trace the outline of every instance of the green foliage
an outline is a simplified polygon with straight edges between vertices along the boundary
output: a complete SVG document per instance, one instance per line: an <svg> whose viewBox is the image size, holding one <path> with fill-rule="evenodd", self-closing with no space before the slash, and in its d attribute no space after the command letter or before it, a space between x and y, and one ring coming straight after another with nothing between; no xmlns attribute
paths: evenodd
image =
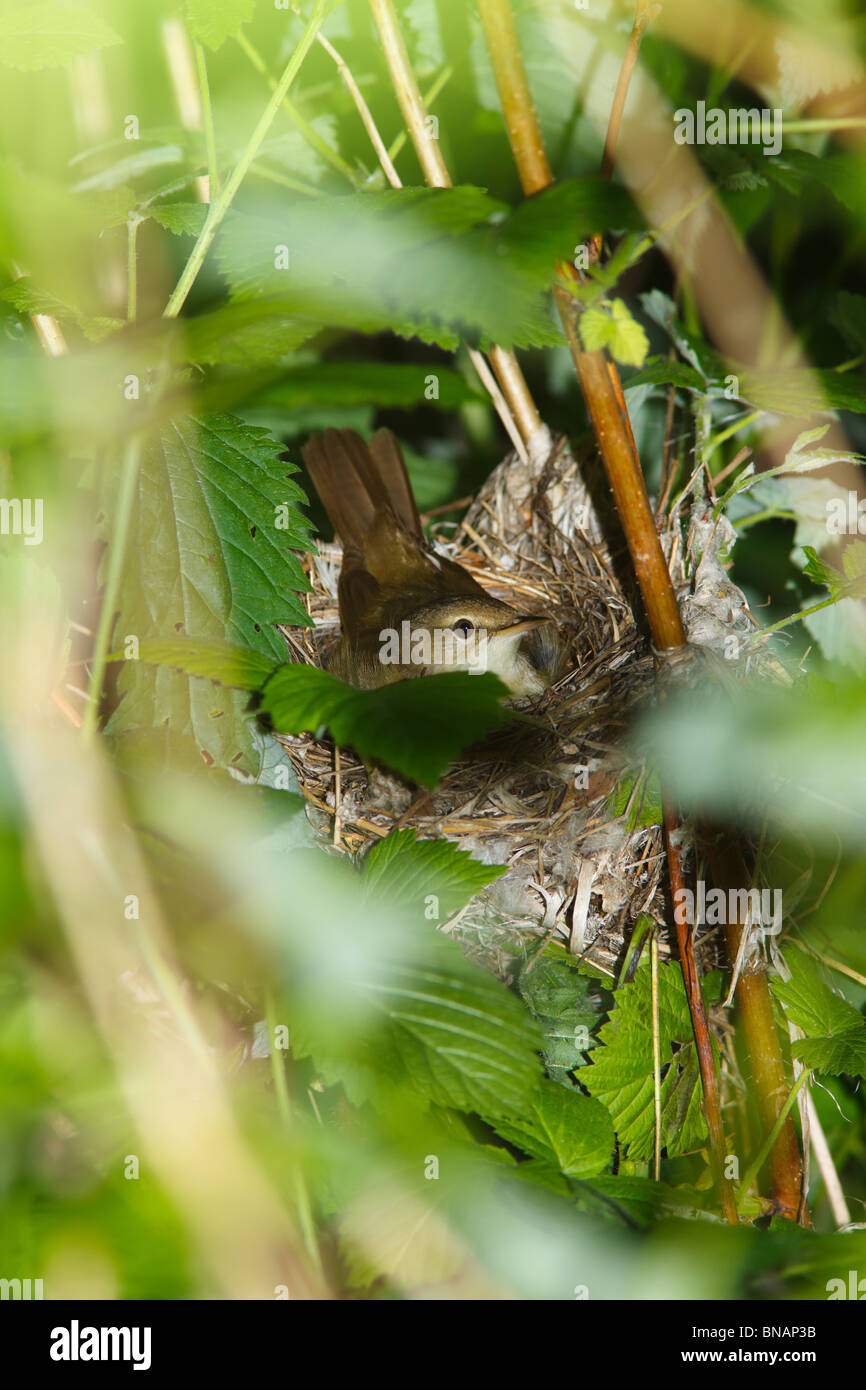
<svg viewBox="0 0 866 1390"><path fill-rule="evenodd" d="M598 981L580 972L579 964L559 946L550 944L540 956L536 956L525 965L520 974L519 985L521 995L545 1032L544 1060L547 1073L552 1079L570 1086L569 1072L586 1064L588 1051L596 1045L597 1039L593 1034L600 1022L600 1006L598 996Z"/></svg>
<svg viewBox="0 0 866 1390"><path fill-rule="evenodd" d="M362 757L380 760L406 777L427 786L434 787L442 773L462 751L510 718L499 702L508 691L494 675L456 672L404 681L373 690L357 690L327 672L312 667L294 666L278 670L265 688L262 707L279 733L319 732L327 727L338 744L354 748Z"/></svg>
<svg viewBox="0 0 866 1390"><path fill-rule="evenodd" d="M832 1075L866 1076L866 1023L860 1011L831 988L827 973L813 957L798 949L788 949L784 958L791 975L790 981L774 977L772 984L773 992L783 1005L788 1018L807 1035L805 1039L792 1043L793 1054L809 1068Z"/></svg>
<svg viewBox="0 0 866 1390"><path fill-rule="evenodd" d="M293 551L309 545L309 526L297 506L305 497L291 477L296 467L280 459L280 446L264 431L225 415L201 421L191 417L171 421L146 445L141 460L128 557L122 583L115 645L121 649L130 635L145 643L182 633L186 639L228 640L269 658L285 658L285 643L272 624L279 622L306 623L306 613L295 593L309 587ZM211 687L177 671L161 667L154 673L128 662L119 680L123 698L110 724L112 734L132 728L165 725L194 738L199 748L222 766L257 766L241 695L226 691L216 699Z"/></svg>
<svg viewBox="0 0 866 1390"><path fill-rule="evenodd" d="M654 1114L651 983L649 964L644 960L639 966L633 982L619 987L610 1019L601 1027L591 1064L581 1071L581 1080L593 1096L604 1103L612 1116L620 1145L631 1159L649 1159L653 1154ZM661 1064L661 1142L670 1157L701 1147L706 1137L706 1126L701 1107L702 1092L691 1021L679 966L671 963L659 967L659 1045Z"/></svg>
<svg viewBox="0 0 866 1390"><path fill-rule="evenodd" d="M481 864L448 840L416 840L416 830L408 829L393 832L373 846L364 860L364 886L368 896L379 896L412 912L420 919L441 924L461 909L477 893L506 872L506 866Z"/></svg>
<svg viewBox="0 0 866 1390"><path fill-rule="evenodd" d="M0 47L0 63L11 68L34 70L64 66L75 58L121 42L120 36L86 6L66 0L0 0L0 32L2 36Z"/></svg>
<svg viewBox="0 0 866 1390"><path fill-rule="evenodd" d="M256 0L185 0L184 12L189 30L193 37L215 51L229 38L237 34L244 23L252 19L255 9Z"/></svg>
<svg viewBox="0 0 866 1390"><path fill-rule="evenodd" d="M544 1081L535 1095L530 1110L515 1122L497 1120L496 1129L505 1138L518 1145L545 1165L551 1165L564 1176L577 1179L592 1177L604 1171L610 1164L615 1141L614 1128L608 1109L600 1101L584 1095L577 1090Z"/></svg>

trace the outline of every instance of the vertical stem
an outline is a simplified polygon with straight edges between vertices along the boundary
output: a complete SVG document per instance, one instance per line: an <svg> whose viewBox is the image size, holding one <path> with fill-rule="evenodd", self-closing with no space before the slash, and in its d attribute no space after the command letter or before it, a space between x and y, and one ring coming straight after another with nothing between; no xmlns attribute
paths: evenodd
<svg viewBox="0 0 866 1390"><path fill-rule="evenodd" d="M127 321L133 324L137 315L137 235L141 220L134 212L129 218L127 224Z"/></svg>
<svg viewBox="0 0 866 1390"><path fill-rule="evenodd" d="M109 641L116 608L136 490L142 446L141 436L134 436L125 446L114 521L109 542L106 582L94 647L88 692L89 696L85 711L82 732L85 738L91 738L96 731Z"/></svg>
<svg viewBox="0 0 866 1390"><path fill-rule="evenodd" d="M216 151L214 120L205 55L202 45L197 40L194 44L195 59L198 77L208 162L210 201L218 194L220 187Z"/></svg>
<svg viewBox="0 0 866 1390"><path fill-rule="evenodd" d="M420 164L428 186L444 188L451 187L452 182L439 145L428 127L426 108L411 65L392 0L370 0L370 7L379 32L395 91ZM489 355L504 396L513 415L523 441L530 449L530 453L549 451L549 438L515 355L496 346Z"/></svg>
<svg viewBox="0 0 866 1390"><path fill-rule="evenodd" d="M164 317L176 317L181 311L219 228L272 124L282 103L314 41L327 9L326 0L317 0L313 14L239 160L216 200L212 202L204 225L177 285L166 306Z"/></svg>

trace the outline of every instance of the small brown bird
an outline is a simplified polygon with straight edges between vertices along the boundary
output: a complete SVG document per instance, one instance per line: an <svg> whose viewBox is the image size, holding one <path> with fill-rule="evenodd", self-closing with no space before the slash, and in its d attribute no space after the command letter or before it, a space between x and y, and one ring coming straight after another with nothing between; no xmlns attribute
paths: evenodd
<svg viewBox="0 0 866 1390"><path fill-rule="evenodd" d="M411 677L457 670L490 671L497 675L515 696L535 696L545 691L557 674L561 649L554 625L546 616L526 615L489 595L460 564L436 553L425 537L400 446L391 431L381 428L368 444L352 429L328 429L310 439L303 449L304 461L344 550L338 590L342 635L326 657L328 669L358 688L374 688Z"/></svg>

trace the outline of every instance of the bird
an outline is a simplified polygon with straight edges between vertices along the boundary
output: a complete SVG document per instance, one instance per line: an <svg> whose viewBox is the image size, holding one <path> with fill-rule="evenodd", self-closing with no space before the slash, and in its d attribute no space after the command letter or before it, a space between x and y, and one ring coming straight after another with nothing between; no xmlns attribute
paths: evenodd
<svg viewBox="0 0 866 1390"><path fill-rule="evenodd" d="M463 566L436 551L425 535L400 445L390 429L378 429L368 444L355 430L330 428L311 436L301 451L306 468L344 550L337 592L342 635L322 657L326 670L358 689L374 689L406 679L452 671L493 672L515 698L539 697L557 677L562 648L553 621L546 615L522 613L487 593Z"/></svg>

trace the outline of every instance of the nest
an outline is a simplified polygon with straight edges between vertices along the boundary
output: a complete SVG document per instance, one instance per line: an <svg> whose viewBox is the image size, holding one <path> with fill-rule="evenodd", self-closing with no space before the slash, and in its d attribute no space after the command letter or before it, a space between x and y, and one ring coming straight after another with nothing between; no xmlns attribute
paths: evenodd
<svg viewBox="0 0 866 1390"><path fill-rule="evenodd" d="M556 938L605 974L615 974L636 920L644 913L659 922L670 920L665 899L664 846L660 825L642 823L643 770L626 751L625 736L634 719L653 699L656 666L648 633L637 625L627 552L595 458L578 461L561 440L544 463L524 464L513 454L494 470L458 527L433 533L440 549L469 570L487 591L525 611L549 611L569 647L567 674L531 708L536 727L508 725L449 769L434 792L423 791L322 738L281 735L315 826L339 852L357 855L396 828L414 827L419 838L447 837L482 862L507 865L509 870L447 925L469 952L506 979L537 938ZM678 514L660 522L665 550L690 641L721 651L732 634L742 640L754 626L743 595L727 578L719 557L734 535L725 518L714 520L706 503L693 501L687 527ZM339 628L336 593L341 547L325 544L305 562L312 587L308 600L313 629L283 629L293 659L319 665L322 646Z"/></svg>

